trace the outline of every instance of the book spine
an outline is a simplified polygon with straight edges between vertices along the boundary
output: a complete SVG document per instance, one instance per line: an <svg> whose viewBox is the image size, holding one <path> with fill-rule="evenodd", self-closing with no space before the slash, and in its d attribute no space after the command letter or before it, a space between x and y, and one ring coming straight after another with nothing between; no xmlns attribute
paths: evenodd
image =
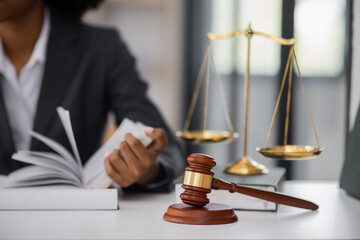
<svg viewBox="0 0 360 240"><path fill-rule="evenodd" d="M18 189L0 190L0 210L114 210L118 209L118 196L117 189L49 189L26 188L22 189Z"/></svg>

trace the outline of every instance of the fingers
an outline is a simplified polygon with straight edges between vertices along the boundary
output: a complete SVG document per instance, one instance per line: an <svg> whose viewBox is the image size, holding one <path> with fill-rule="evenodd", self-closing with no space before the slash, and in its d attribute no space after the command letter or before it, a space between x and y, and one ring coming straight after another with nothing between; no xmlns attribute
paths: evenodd
<svg viewBox="0 0 360 240"><path fill-rule="evenodd" d="M131 171L130 171L128 166L121 156L119 150L115 149L112 153L107 156L106 156L104 164L107 175L115 182L121 186L123 187L127 187L131 185L136 181L135 176L133 176Z"/></svg>
<svg viewBox="0 0 360 240"><path fill-rule="evenodd" d="M125 141L123 141L120 145L120 151L123 156L123 158L127 164L131 173L136 179L144 172L148 165L148 164L137 155L136 152L140 152L144 155L148 155L148 153L146 153L146 150L140 141L134 137L130 134L125 135Z"/></svg>
<svg viewBox="0 0 360 240"><path fill-rule="evenodd" d="M145 167L146 168L153 162L156 156L150 152L149 151L141 142L140 140L136 138L131 134L126 134L125 137L125 142L121 143L127 143L127 146L123 146L125 151L130 151L134 154L135 154L137 159L136 160L140 161ZM129 156L130 158L130 153Z"/></svg>
<svg viewBox="0 0 360 240"><path fill-rule="evenodd" d="M145 134L155 140L153 142L149 147L149 149L158 153L162 152L167 146L168 143L167 138L163 129L159 128L154 128L147 126L144 127L144 132L147 133Z"/></svg>
<svg viewBox="0 0 360 240"><path fill-rule="evenodd" d="M109 155L109 159L111 164L118 172L124 169L124 170L128 168L127 164L125 162L122 158L118 149L114 149L112 153Z"/></svg>
<svg viewBox="0 0 360 240"><path fill-rule="evenodd" d="M105 168L107 173L112 180L123 187L127 187L135 183L140 179L146 179L139 182L149 182L156 178L148 171L155 161L157 155L165 149L167 145L167 139L163 129L157 128L145 127L144 132L155 141L147 148L142 143L139 139L135 138L132 134L125 134L125 140L119 145L119 149L116 149L105 158Z"/></svg>
<svg viewBox="0 0 360 240"><path fill-rule="evenodd" d="M118 172L113 166L110 161L110 159L108 155L105 159L104 163L106 172L109 177L115 182L120 185L123 186L123 181L121 176Z"/></svg>

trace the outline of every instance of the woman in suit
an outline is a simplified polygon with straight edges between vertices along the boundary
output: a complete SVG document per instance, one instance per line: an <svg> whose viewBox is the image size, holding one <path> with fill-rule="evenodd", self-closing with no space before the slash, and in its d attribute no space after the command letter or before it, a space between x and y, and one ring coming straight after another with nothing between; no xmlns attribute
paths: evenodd
<svg viewBox="0 0 360 240"><path fill-rule="evenodd" d="M155 141L146 149L132 134L126 135L125 140L119 144L119 148L104 156L105 169L114 182L129 190L158 191L169 190L172 180L183 171L185 163L180 144L166 125L159 112L147 96L147 85L141 79L135 68L135 61L115 30L93 27L80 23L81 16L88 8L98 6L100 0L0 0L0 88L0 174L8 174L24 165L11 159L11 155L17 150L30 150L44 151L48 148L30 137L27 132L32 129L59 142L70 149L66 136L55 110L58 105L70 110L74 133L82 160L88 159L100 146L108 111L114 112L118 124L126 117L147 125L143 131Z"/></svg>

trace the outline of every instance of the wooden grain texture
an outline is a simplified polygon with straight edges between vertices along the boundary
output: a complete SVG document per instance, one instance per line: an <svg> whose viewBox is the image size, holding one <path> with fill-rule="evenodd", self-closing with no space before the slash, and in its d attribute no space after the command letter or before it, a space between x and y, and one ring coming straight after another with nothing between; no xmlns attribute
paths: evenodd
<svg viewBox="0 0 360 240"><path fill-rule="evenodd" d="M174 204L169 207L163 217L164 220L170 222L182 224L205 225L210 225L225 224L237 222L238 219L233 209L227 205L211 203L205 206L200 208L194 207L182 203L180 204Z"/></svg>
<svg viewBox="0 0 360 240"><path fill-rule="evenodd" d="M185 185L183 183L182 187L186 190L181 194L180 193L180 197L183 203L193 206L198 207L202 207L209 203L209 200L206 195L212 191L209 189L191 186Z"/></svg>
<svg viewBox="0 0 360 240"><path fill-rule="evenodd" d="M183 183L182 187L186 190L180 195L180 197L184 203L197 207L202 207L209 203L209 199L207 198L207 194L212 190L199 187L184 185ZM213 176L215 174L211 170L216 164L212 157L202 154L198 154L194 153L187 157L187 159L189 166L185 168L185 171L196 172Z"/></svg>
<svg viewBox="0 0 360 240"><path fill-rule="evenodd" d="M293 197L283 194L252 188L241 186L239 186L234 183L227 183L217 178L213 178L213 183L212 188L216 190L216 189L227 190L232 193L236 192L261 199L280 204L296 207L312 210L318 210L319 206L309 201Z"/></svg>
<svg viewBox="0 0 360 240"><path fill-rule="evenodd" d="M213 177L212 182L212 186L211 188L216 190L218 189L227 190L233 193L235 192L272 202L285 205L307 209L313 210L317 210L319 206L309 201L289 196L282 194L243 186L239 186L234 183L228 183L221 180ZM182 187L186 190L180 196L183 202L192 206L201 207L206 205L209 201L206 195L212 191L201 187L194 186L190 186L183 184ZM192 154L186 159L189 163L189 167L185 167L185 171L196 172L213 176L214 174L211 170L216 164L212 157L204 154Z"/></svg>
<svg viewBox="0 0 360 240"><path fill-rule="evenodd" d="M212 157L208 155L196 153L193 153L187 157L187 161L189 164L189 166L185 168L185 172L186 171L196 172L206 174L213 176L214 174L211 170L215 165L216 167L216 163Z"/></svg>

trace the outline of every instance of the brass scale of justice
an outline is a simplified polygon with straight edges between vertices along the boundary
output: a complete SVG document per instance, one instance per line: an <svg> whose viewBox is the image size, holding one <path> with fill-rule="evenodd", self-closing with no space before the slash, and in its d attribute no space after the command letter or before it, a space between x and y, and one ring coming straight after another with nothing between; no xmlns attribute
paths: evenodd
<svg viewBox="0 0 360 240"><path fill-rule="evenodd" d="M190 105L185 122L183 130L177 132L177 136L186 141L192 143L207 143L230 142L239 136L235 131L227 105L222 85L217 73L215 67L211 52L211 42L217 40L243 35L247 38L248 43L247 50L247 62L245 80L245 109L244 144L244 156L239 160L225 169L224 172L232 174L246 175L263 174L267 173L268 169L247 156L247 141L248 119L249 74L250 54L250 45L252 37L256 35L264 37L283 45L290 46L290 49L281 85L266 142L265 147L255 149L266 158L285 159L290 160L310 158L320 154L323 150L319 143L310 108L294 47L295 39L286 39L273 36L266 33L253 31L250 23L248 29L243 31L237 30L227 34L221 35L216 35L212 33L206 34L209 40L207 46L205 54L199 73ZM293 59L295 62L305 99L313 130L317 143L317 147L313 146L291 145L287 144L291 95ZM210 63L213 65L215 74L217 78L224 108L229 131L224 131L210 130L206 129L207 119ZM278 111L279 105L287 77L288 74L288 87L284 136L284 141L283 145L270 147L268 145ZM205 89L203 111L202 130L189 130L192 117L203 80L205 81Z"/></svg>

